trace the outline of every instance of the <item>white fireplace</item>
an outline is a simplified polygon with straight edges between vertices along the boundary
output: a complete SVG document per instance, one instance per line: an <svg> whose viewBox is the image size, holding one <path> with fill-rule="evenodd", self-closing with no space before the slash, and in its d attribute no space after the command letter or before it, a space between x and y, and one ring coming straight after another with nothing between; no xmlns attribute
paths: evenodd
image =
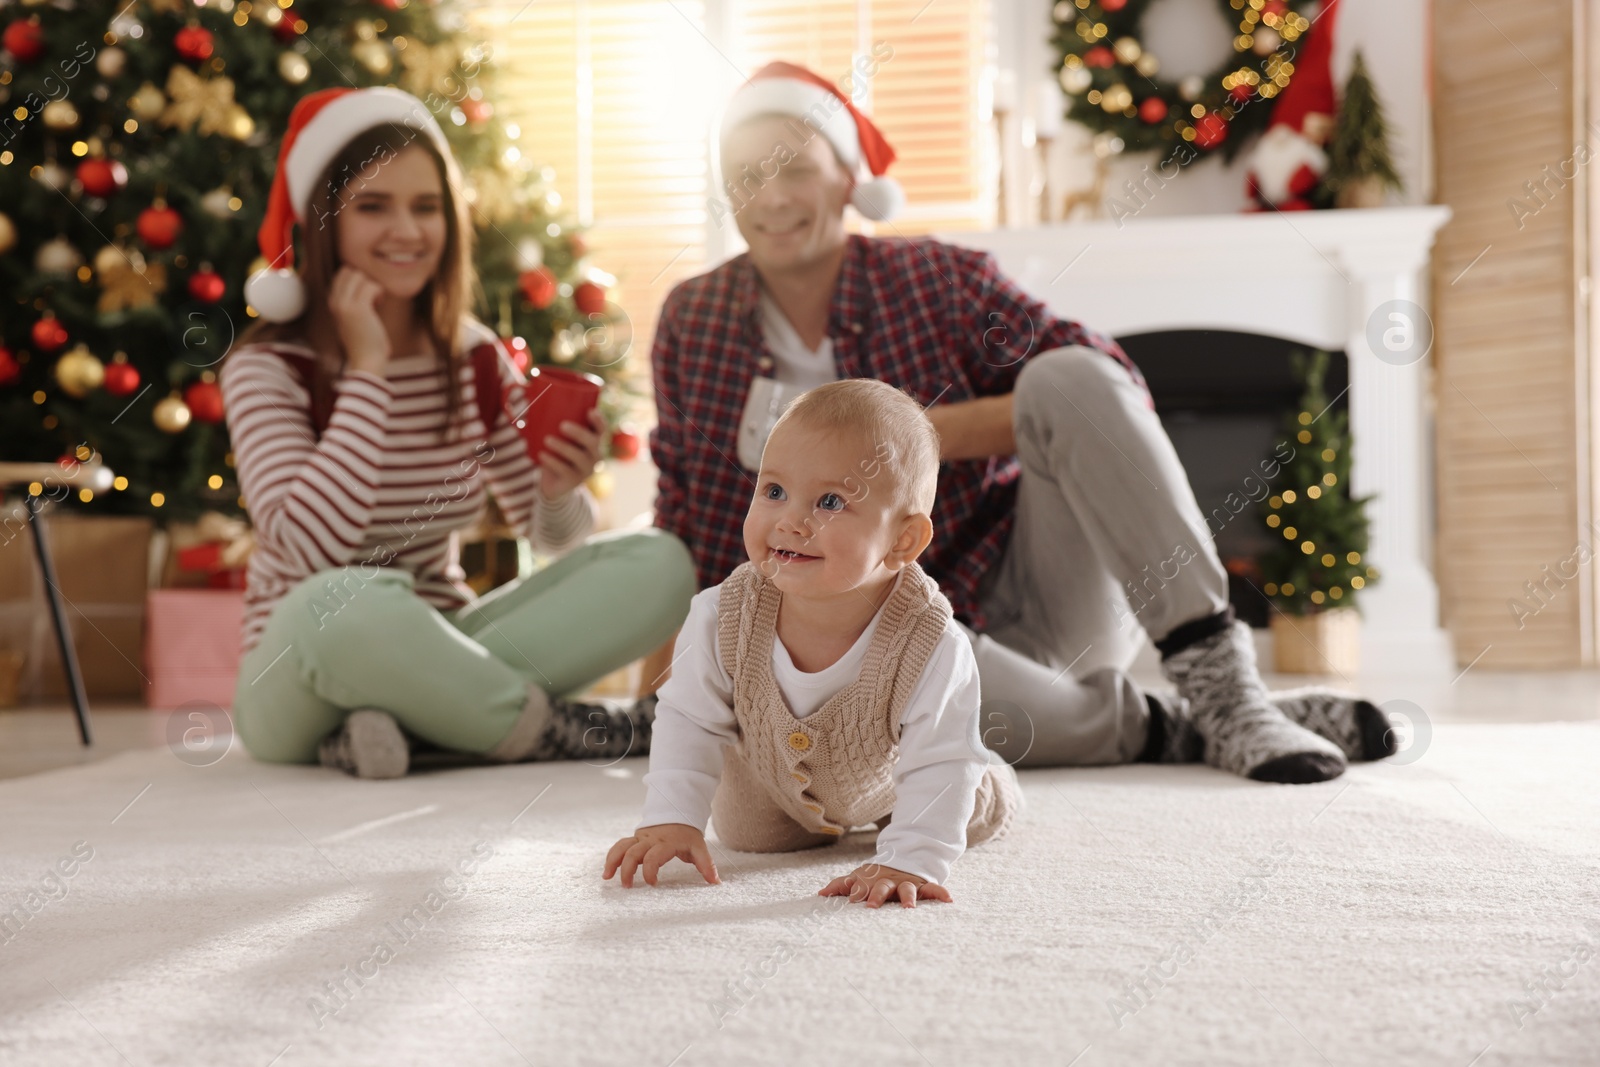
<svg viewBox="0 0 1600 1067"><path fill-rule="evenodd" d="M1382 580L1362 593L1364 675L1449 676L1455 671L1450 642L1440 625L1437 586L1432 573L1433 507L1430 323L1426 316L1425 272L1435 234L1450 216L1446 206L1105 220L990 232L941 235L944 240L992 252L1002 270L1057 314L1113 336L1186 329L1223 329L1254 333L1347 354L1353 493L1372 494L1369 558Z"/></svg>

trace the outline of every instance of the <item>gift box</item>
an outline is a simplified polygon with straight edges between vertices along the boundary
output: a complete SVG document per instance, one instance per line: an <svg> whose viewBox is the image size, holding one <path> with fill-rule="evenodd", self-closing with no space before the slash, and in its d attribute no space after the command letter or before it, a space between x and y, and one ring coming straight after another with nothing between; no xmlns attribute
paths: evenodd
<svg viewBox="0 0 1600 1067"><path fill-rule="evenodd" d="M165 527L167 558L159 583L164 588L244 589L246 564L254 545L253 532L244 520L225 516L216 512L206 512L194 523L174 522Z"/></svg>
<svg viewBox="0 0 1600 1067"><path fill-rule="evenodd" d="M137 700L143 683L140 664L153 523L146 517L86 515L53 506L46 515L49 542L66 608L65 613L89 699ZM0 652L14 669L17 703L58 702L70 699L50 611L22 498L9 498L0 507Z"/></svg>
<svg viewBox="0 0 1600 1067"><path fill-rule="evenodd" d="M226 708L232 704L239 667L244 594L235 590L201 589L155 589L147 596L144 656L146 705L152 708L175 708L191 701L204 701Z"/></svg>

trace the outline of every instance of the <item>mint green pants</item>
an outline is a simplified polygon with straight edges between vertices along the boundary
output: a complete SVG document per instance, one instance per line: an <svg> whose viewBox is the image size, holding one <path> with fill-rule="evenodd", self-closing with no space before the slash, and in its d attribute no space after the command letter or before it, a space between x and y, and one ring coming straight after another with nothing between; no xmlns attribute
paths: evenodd
<svg viewBox="0 0 1600 1067"><path fill-rule="evenodd" d="M527 702L530 682L554 697L572 693L660 646L683 623L696 586L690 555L679 539L659 529L602 533L526 578L499 587L458 611L442 613L415 594L410 572L362 564L317 572L294 587L274 607L258 644L243 658L233 706L235 729L250 754L266 762L315 763L319 741L339 726L350 709L373 706L387 711L409 732L440 747L467 753L486 753L508 734Z"/></svg>

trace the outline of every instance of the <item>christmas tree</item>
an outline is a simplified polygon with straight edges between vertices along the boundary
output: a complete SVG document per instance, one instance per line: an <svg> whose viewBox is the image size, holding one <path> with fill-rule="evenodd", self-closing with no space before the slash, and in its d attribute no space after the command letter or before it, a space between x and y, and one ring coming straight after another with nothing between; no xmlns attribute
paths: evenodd
<svg viewBox="0 0 1600 1067"><path fill-rule="evenodd" d="M1361 52L1356 51L1351 76L1346 83L1328 148L1329 166L1320 192L1324 199L1341 207L1379 205L1385 189L1402 189L1403 185L1390 156L1387 125L1377 93L1368 73Z"/></svg>
<svg viewBox="0 0 1600 1067"><path fill-rule="evenodd" d="M152 514L164 521L242 512L214 369L256 314L242 299L243 282L260 264L256 238L289 112L301 96L326 87L396 85L423 100L448 137L469 186L481 290L474 313L509 339L519 364L563 362L611 381L603 407L614 420L622 405L629 337L606 289L614 280L588 265L584 243L561 215L552 175L519 149L520 129L496 116L491 49L471 36L459 8L429 0L266 0L155 0L107 5L67 1L0 13L0 102L6 110L0 156L0 283L12 297L0 322L0 457L10 460L100 459L118 475L114 490L71 497L72 506L108 513Z"/></svg>
<svg viewBox="0 0 1600 1067"><path fill-rule="evenodd" d="M1348 414L1329 403L1324 385L1329 353L1318 351L1309 359L1296 352L1293 363L1304 390L1297 410L1286 422L1285 440L1293 442L1294 453L1281 470L1282 491L1266 499L1261 513L1270 532L1281 539L1260 560L1264 592L1286 613L1300 615L1353 605L1356 593L1377 579L1375 570L1363 562L1368 545L1368 520L1365 508L1371 496L1351 497Z"/></svg>

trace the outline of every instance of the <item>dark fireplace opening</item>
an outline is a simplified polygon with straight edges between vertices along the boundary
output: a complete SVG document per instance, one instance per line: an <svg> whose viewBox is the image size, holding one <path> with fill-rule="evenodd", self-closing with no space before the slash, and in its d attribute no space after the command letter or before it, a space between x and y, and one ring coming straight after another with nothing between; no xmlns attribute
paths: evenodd
<svg viewBox="0 0 1600 1067"><path fill-rule="evenodd" d="M1145 375L1162 422L1176 449L1229 578L1231 600L1238 616L1253 627L1266 627L1272 610L1260 587L1258 559L1272 542L1259 514L1260 500L1286 487L1281 470L1269 481L1262 466L1286 443L1286 422L1295 412L1301 393L1290 354L1314 352L1315 346L1275 337L1221 330L1174 330L1122 336L1116 339ZM1336 410L1347 408L1348 363L1343 351L1332 351L1324 387Z"/></svg>

